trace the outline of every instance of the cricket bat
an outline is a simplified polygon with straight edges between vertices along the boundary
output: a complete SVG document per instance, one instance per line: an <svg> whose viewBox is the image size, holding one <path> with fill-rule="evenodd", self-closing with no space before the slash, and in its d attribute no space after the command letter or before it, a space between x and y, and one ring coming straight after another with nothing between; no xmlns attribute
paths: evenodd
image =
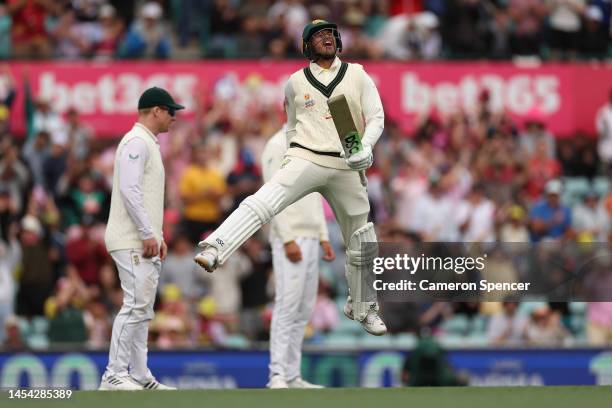
<svg viewBox="0 0 612 408"><path fill-rule="evenodd" d="M344 94L340 94L329 99L327 103L335 126L345 153L345 157L347 158L363 149L360 136L352 116L348 103ZM365 188L367 185L367 181L364 170L359 172L361 183Z"/></svg>

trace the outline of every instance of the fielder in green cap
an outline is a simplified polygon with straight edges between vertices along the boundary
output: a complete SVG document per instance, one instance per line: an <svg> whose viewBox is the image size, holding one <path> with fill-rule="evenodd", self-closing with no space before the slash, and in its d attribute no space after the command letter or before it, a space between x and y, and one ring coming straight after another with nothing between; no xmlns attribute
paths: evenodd
<svg viewBox="0 0 612 408"><path fill-rule="evenodd" d="M110 213L105 234L106 247L117 267L124 295L122 308L116 317L113 325L108 365L101 381L100 390L162 390L175 389L157 381L147 367L147 349L148 325L154 314L153 307L162 262L168 253L162 234L164 203L165 172L157 137L158 133L167 132L176 119L175 112L185 108L176 102L166 90L154 86L143 93L138 102L138 119L131 130L123 137L117 148L115 159Z"/></svg>
<svg viewBox="0 0 612 408"><path fill-rule="evenodd" d="M286 150L282 164L276 173L254 194L244 199L241 204L221 225L198 245L203 249L195 258L196 262L210 273L225 263L232 254L258 230L288 206L310 193L319 192L331 206L340 227L346 248L346 275L350 292L343 311L346 317L360 323L364 330L373 335L384 335L388 329L379 315L376 291L366 282L372 275L370 266L376 257L377 245L362 245L377 242L374 226L368 219L370 207L366 188L359 175L373 164L373 147L380 137L384 126L384 111L375 83L360 64L342 62L337 54L342 50L341 36L335 23L316 19L303 29L303 52L310 64L291 75L285 87L286 131ZM299 370L286 369L290 366L299 367L299 350L303 334L303 326L279 327L283 333L296 333L295 338L283 334L275 341L273 333L271 342L284 346L272 351L269 388L316 388L299 377ZM344 95L363 146L361 150L346 157L328 105L329 98ZM295 275L296 310L307 315L310 311L306 305L309 294L299 290L306 285ZM272 326L282 326L275 308ZM294 315L286 321L298 322L301 316ZM289 299L288 290L281 294Z"/></svg>

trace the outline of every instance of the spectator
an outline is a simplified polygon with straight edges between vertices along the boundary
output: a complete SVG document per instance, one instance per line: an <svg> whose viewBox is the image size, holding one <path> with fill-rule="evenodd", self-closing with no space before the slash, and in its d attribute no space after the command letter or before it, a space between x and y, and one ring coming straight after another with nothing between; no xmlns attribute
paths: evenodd
<svg viewBox="0 0 612 408"><path fill-rule="evenodd" d="M16 285L14 274L17 265L21 263L21 248L16 237L16 226L13 223L6 228L3 227L2 235L0 238L0 327L4 327L9 318L14 312L14 305ZM8 197L4 192L0 191L0 217L8 207L9 202ZM0 345L4 342L6 333L0 329ZM3 231L7 229L10 231Z"/></svg>
<svg viewBox="0 0 612 408"><path fill-rule="evenodd" d="M14 58L48 58L51 54L51 44L45 28L45 21L49 14L55 12L58 6L54 1L48 0L8 0L7 5L8 11L12 17L12 36L11 43L13 48L12 53Z"/></svg>
<svg viewBox="0 0 612 408"><path fill-rule="evenodd" d="M156 345L162 349L183 348L190 345L188 334L191 332L191 325L188 313L188 307L178 286L172 284L168 284L161 289L161 301L160 308L157 312L151 324L152 330L158 335Z"/></svg>
<svg viewBox="0 0 612 408"><path fill-rule="evenodd" d="M21 222L22 267L19 282L19 290L17 296L17 314L21 316L42 316L44 302L51 293L54 285L53 279L52 258L50 249L48 245L44 240L44 232L40 221L34 215L26 215Z"/></svg>
<svg viewBox="0 0 612 408"><path fill-rule="evenodd" d="M197 268L193 261L194 252L193 245L188 235L179 233L170 243L170 250L164 263L163 272L160 277L160 287L170 284L176 285L184 295L188 301L194 301L205 295L206 290L200 277L201 268Z"/></svg>
<svg viewBox="0 0 612 408"><path fill-rule="evenodd" d="M441 49L441 38L437 28L439 23L436 15L428 11L411 16L404 14L393 17L387 21L378 38L378 45L383 49L385 56L394 59L434 59L439 56Z"/></svg>
<svg viewBox="0 0 612 408"><path fill-rule="evenodd" d="M180 193L184 206L182 226L192 242L196 243L200 241L203 234L207 231L214 230L220 222L223 214L220 205L220 200L226 192L227 187L222 175L213 167L209 164L211 155L208 146L200 144L193 149L191 165L186 168L180 180Z"/></svg>
<svg viewBox="0 0 612 408"><path fill-rule="evenodd" d="M339 316L337 307L330 297L329 287L320 280L319 283L319 289L311 317L310 324L313 330L317 333L327 333L333 331L339 323Z"/></svg>
<svg viewBox="0 0 612 408"><path fill-rule="evenodd" d="M497 346L516 346L523 344L527 321L526 317L518 313L519 302L503 301L503 310L491 316L487 329L487 337L490 345Z"/></svg>
<svg viewBox="0 0 612 408"><path fill-rule="evenodd" d="M610 39L610 35L607 28L603 23L603 14L600 8L594 5L590 5L586 10L584 17L584 26L581 34L580 43L580 49L584 57L602 60L606 58L608 51L608 47Z"/></svg>
<svg viewBox="0 0 612 408"><path fill-rule="evenodd" d="M587 337L589 345L597 347L612 346L612 302L589 302L587 305Z"/></svg>
<svg viewBox="0 0 612 408"><path fill-rule="evenodd" d="M11 30L12 20L7 8L6 4L2 3L4 4L0 4L0 60L7 59L11 56Z"/></svg>
<svg viewBox="0 0 612 408"><path fill-rule="evenodd" d="M445 188L442 184L441 179L439 175L432 175L430 181L429 191L419 198L414 205L414 224L415 232L419 233L423 241L430 242L457 242L459 239L459 227L454 203L446 194Z"/></svg>
<svg viewBox="0 0 612 408"><path fill-rule="evenodd" d="M206 45L207 49L205 51L208 57L232 57L236 55L237 51L235 38L234 34L240 30L240 19L236 10L228 0L214 0L209 18L210 24L210 40Z"/></svg>
<svg viewBox="0 0 612 408"><path fill-rule="evenodd" d="M89 301L87 289L77 280L68 276L67 278L61 278L57 283L56 294L48 298L45 303L45 315L50 320L48 336L51 343L68 343L75 344L84 343L88 339L83 309L79 307Z"/></svg>
<svg viewBox="0 0 612 408"><path fill-rule="evenodd" d="M243 276L240 284L241 288L241 309L240 324L241 330L248 338L261 341L269 339L269 330L265 326L263 320L264 309L270 299L267 293L268 282L271 274L272 262L271 254L260 239L255 237L250 239L244 244L243 248L251 263L251 272Z"/></svg>
<svg viewBox="0 0 612 408"><path fill-rule="evenodd" d="M100 276L101 270L105 265L109 263L109 258L105 248L102 242L96 240L93 233L94 219L90 215L83 218L77 237L68 240L65 251L68 262L68 268L69 274L76 274L83 282L88 287L93 286L99 289L100 283Z"/></svg>
<svg viewBox="0 0 612 408"><path fill-rule="evenodd" d="M118 49L120 58L134 59L138 58L149 59L166 59L170 57L170 44L166 29L161 19L163 11L160 5L155 2L151 1L144 4L140 10L140 15L139 19L135 21Z"/></svg>
<svg viewBox="0 0 612 408"><path fill-rule="evenodd" d="M580 39L579 37L581 28L581 16L585 8L585 0L548 0L550 13L549 16L550 36L549 43L551 50L551 57L554 59L564 58L575 59Z"/></svg>
<svg viewBox="0 0 612 408"><path fill-rule="evenodd" d="M3 349L8 352L16 352L26 350L26 346L22 340L20 331L18 318L14 315L7 318L2 329L5 334L5 338L2 344Z"/></svg>
<svg viewBox="0 0 612 408"><path fill-rule="evenodd" d="M27 186L30 180L29 172L24 164L18 159L18 150L11 140L6 139L1 142L3 154L0 158L0 186L7 190L10 197L11 205L15 213L21 213L24 208L24 199Z"/></svg>
<svg viewBox="0 0 612 408"><path fill-rule="evenodd" d="M58 188L58 184L61 178L65 175L68 165L67 142L65 135L56 133L51 135L51 147L49 156L46 159L43 164L43 173L45 177L45 188L47 192L56 198L59 196L60 192Z"/></svg>
<svg viewBox="0 0 612 408"><path fill-rule="evenodd" d="M532 156L528 159L527 174L528 178L526 188L527 196L531 199L537 199L541 194L545 185L551 180L561 175L561 166L558 160L553 156L549 156L549 149L545 139L538 139L535 143L535 150Z"/></svg>
<svg viewBox="0 0 612 408"><path fill-rule="evenodd" d="M515 55L540 55L541 33L542 20L546 13L546 9L545 2L538 0L509 0L508 5L508 10L514 25L510 39L512 53Z"/></svg>
<svg viewBox="0 0 612 408"><path fill-rule="evenodd" d="M33 117L33 125L34 133L44 131L51 135L51 138L57 140L62 140L66 139L65 125L63 119L55 110L51 108L51 102L49 98L45 96L41 96L36 100L35 111Z"/></svg>
<svg viewBox="0 0 612 408"><path fill-rule="evenodd" d="M489 243L495 241L494 225L495 207L494 203L485 196L484 186L479 184L474 186L470 192L464 205L462 217L463 221L460 226L461 231L463 235L462 242L484 242Z"/></svg>
<svg viewBox="0 0 612 408"><path fill-rule="evenodd" d="M100 32L98 40L94 46L93 53L95 59L100 60L107 60L114 59L117 53L124 29L124 23L117 17L115 8L109 4L105 4L100 8L99 17Z"/></svg>
<svg viewBox="0 0 612 408"><path fill-rule="evenodd" d="M501 242L511 243L514 242L521 242L525 243L530 241L529 232L525 224L525 211L520 205L511 205L508 211L508 220L501 225L499 237Z"/></svg>
<svg viewBox="0 0 612 408"><path fill-rule="evenodd" d="M608 222L608 217L603 207L599 205L599 198L596 192L592 190L584 194L584 199L582 203L578 203L573 209L572 216L572 228L576 235L577 242L605 242L607 239L607 233L606 229Z"/></svg>
<svg viewBox="0 0 612 408"><path fill-rule="evenodd" d="M93 136L93 130L82 121L76 108L70 108L66 114L67 119L66 122L66 130L69 143L69 148L70 156L79 161L85 160L90 152L90 146Z"/></svg>
<svg viewBox="0 0 612 408"><path fill-rule="evenodd" d="M612 87L608 93L608 102L598 110L596 117L596 127L599 138L598 147L598 154L605 167L605 172L609 175L612 171Z"/></svg>
<svg viewBox="0 0 612 408"><path fill-rule="evenodd" d="M531 345L551 347L562 345L565 339L569 337L569 334L562 324L560 314L550 309L547 304L532 311L530 318L526 326L525 333L527 344Z"/></svg>
<svg viewBox="0 0 612 408"><path fill-rule="evenodd" d="M242 148L239 153L239 159L227 178L228 191L232 198L232 203L230 212L237 208L244 199L250 195L256 192L261 185L261 173L259 168L255 162L253 155L249 150Z"/></svg>
<svg viewBox="0 0 612 408"><path fill-rule="evenodd" d="M64 208L65 222L66 225L72 225L81 223L86 218L91 222L99 221L100 222L105 222L108 214L108 207L104 207L108 205L108 193L101 188L94 174L86 172L80 175L76 181L75 186L70 190L66 200L67 208Z"/></svg>
<svg viewBox="0 0 612 408"><path fill-rule="evenodd" d="M11 109L16 96L16 92L14 79L8 65L2 65L2 72L0 75L0 137L9 132L10 128L10 124L9 122ZM0 40L2 37L0 34Z"/></svg>
<svg viewBox="0 0 612 408"><path fill-rule="evenodd" d="M205 346L216 345L220 345L224 344L227 338L227 331L217 315L216 304L212 297L206 296L198 304L197 310L198 312L198 345Z"/></svg>
<svg viewBox="0 0 612 408"><path fill-rule="evenodd" d="M553 179L548 182L545 187L545 197L533 205L530 212L530 220L531 238L532 242L538 242L544 239L559 239L566 235L570 230L571 224L571 213L569 208L560 202L560 196L562 192L562 185L559 180Z"/></svg>
<svg viewBox="0 0 612 408"><path fill-rule="evenodd" d="M75 10L69 7L60 15L56 24L50 32L55 42L54 52L56 57L66 59L75 59L81 57L90 57L99 30L98 27L90 23L78 23Z"/></svg>
<svg viewBox="0 0 612 408"><path fill-rule="evenodd" d="M105 305L99 301L93 301L88 304L83 316L88 335L87 347L91 349L104 349L107 347L110 340L112 328L109 315Z"/></svg>
<svg viewBox="0 0 612 408"><path fill-rule="evenodd" d="M50 153L50 137L48 132L42 130L32 138L29 139L25 144L23 148L22 154L29 166L32 175L34 186L39 186L44 188L45 184L44 163L49 159Z"/></svg>

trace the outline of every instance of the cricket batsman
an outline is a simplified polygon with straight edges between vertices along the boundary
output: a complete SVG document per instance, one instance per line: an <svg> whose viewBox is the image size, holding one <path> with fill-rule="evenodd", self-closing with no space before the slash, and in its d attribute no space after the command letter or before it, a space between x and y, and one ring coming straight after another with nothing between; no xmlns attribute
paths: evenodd
<svg viewBox="0 0 612 408"><path fill-rule="evenodd" d="M141 96L138 103L138 120L118 145L115 158L110 212L105 235L105 245L117 267L124 296L122 308L114 320L109 355L109 362L101 381L100 390L168 390L175 389L158 382L147 367L147 356L148 325L154 314L153 309L162 262L167 255L167 246L163 240L162 231L164 203L165 172L157 137L159 133L166 132L175 120L175 111L185 108L174 102L169 93L160 88L154 87L146 90Z"/></svg>
<svg viewBox="0 0 612 408"><path fill-rule="evenodd" d="M343 62L336 56L342 49L341 37L336 24L322 20L314 20L303 29L303 53L310 61L309 65L291 75L285 87L285 105L287 116L287 128L286 135L289 147L279 171L254 194L246 198L236 210L215 231L198 245L203 249L194 260L210 273L219 265L224 263L232 253L260 228L286 207L312 192L319 192L329 203L341 228L347 256L346 269L349 293L344 310L346 316L359 322L366 331L375 335L383 335L387 329L379 315L375 291L368 285L364 285L365 277L361 275L372 273L371 265L377 254L377 246L361 244L377 242L373 224L368 221L369 205L367 191L359 175L373 164L372 148L381 135L384 125L384 112L376 86L361 65ZM362 147L350 155L346 155L327 103L331 97L345 95Z"/></svg>
<svg viewBox="0 0 612 408"><path fill-rule="evenodd" d="M287 388L324 388L301 379L300 373L301 361L301 350L305 328L311 316L317 297L320 247L323 251L323 259L330 262L336 257L329 241L320 193L312 193L286 208L274 217L271 223L270 241L272 250L275 288L275 300L270 333L270 375L267 387L272 389ZM268 181L280 167L287 148L286 132L284 127L268 141L262 155L263 178Z"/></svg>

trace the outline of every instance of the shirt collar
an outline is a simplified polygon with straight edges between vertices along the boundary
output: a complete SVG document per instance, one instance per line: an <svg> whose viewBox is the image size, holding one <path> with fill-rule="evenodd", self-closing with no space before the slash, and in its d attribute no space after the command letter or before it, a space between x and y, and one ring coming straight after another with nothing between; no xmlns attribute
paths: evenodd
<svg viewBox="0 0 612 408"><path fill-rule="evenodd" d="M328 71L332 73L336 72L339 68L341 64L341 62L338 56L336 56L332 64L329 69L324 68L314 62L310 62L310 68L311 72L315 75L320 75L323 71Z"/></svg>
<svg viewBox="0 0 612 408"><path fill-rule="evenodd" d="M138 122L136 122L134 126L137 127L141 128L143 130L157 143L158 143L158 138L144 125Z"/></svg>

